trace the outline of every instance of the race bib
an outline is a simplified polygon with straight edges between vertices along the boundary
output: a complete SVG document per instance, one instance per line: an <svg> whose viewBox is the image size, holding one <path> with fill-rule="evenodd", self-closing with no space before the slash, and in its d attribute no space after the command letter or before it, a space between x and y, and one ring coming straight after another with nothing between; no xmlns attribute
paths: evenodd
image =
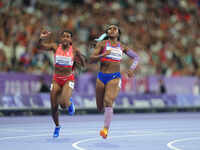
<svg viewBox="0 0 200 150"><path fill-rule="evenodd" d="M51 84L50 86L50 90L51 92L53 88L53 84Z"/></svg>
<svg viewBox="0 0 200 150"><path fill-rule="evenodd" d="M69 87L73 89L74 89L74 82L69 81L71 82L69 82Z"/></svg>
<svg viewBox="0 0 200 150"><path fill-rule="evenodd" d="M71 66L73 65L73 61L71 57L61 56L56 56L56 64L62 65Z"/></svg>

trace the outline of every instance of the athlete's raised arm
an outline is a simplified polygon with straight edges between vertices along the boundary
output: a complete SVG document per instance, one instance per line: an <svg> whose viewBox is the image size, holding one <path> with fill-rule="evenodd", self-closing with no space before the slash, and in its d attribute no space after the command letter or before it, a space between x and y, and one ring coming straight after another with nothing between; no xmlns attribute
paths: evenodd
<svg viewBox="0 0 200 150"><path fill-rule="evenodd" d="M54 42L50 42L49 39L51 35L51 32L47 31L48 30L43 30L40 35L40 37L38 43L38 48L44 50L51 51L55 51L57 48L57 44Z"/></svg>

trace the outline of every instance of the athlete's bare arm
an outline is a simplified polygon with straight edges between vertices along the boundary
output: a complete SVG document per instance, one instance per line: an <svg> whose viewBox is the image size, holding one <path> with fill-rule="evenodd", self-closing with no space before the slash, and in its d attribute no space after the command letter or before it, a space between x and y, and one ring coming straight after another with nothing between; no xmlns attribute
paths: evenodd
<svg viewBox="0 0 200 150"><path fill-rule="evenodd" d="M104 53L100 54L101 50L103 49L105 45L105 41L100 41L102 42L98 42L95 48L93 53L91 54L90 58L90 62L93 63L97 62L99 60L103 57L105 57L105 56L110 54L112 52L110 50L106 50Z"/></svg>
<svg viewBox="0 0 200 150"><path fill-rule="evenodd" d="M50 42L48 41L51 35L51 32L44 30L46 31L42 31L40 35L40 38L38 44L38 48L41 49L49 51L54 51L54 53L57 48L57 44L54 42Z"/></svg>
<svg viewBox="0 0 200 150"><path fill-rule="evenodd" d="M127 46L123 44L121 44L122 48L123 48L123 52L132 59L133 59L133 62L130 68L127 73L128 73L128 74L129 77L133 77L134 71L136 68L138 64L139 60L139 55L138 57L137 53L135 53L132 49Z"/></svg>
<svg viewBox="0 0 200 150"><path fill-rule="evenodd" d="M79 61L80 59L80 65L83 67L85 67L85 60L83 56L79 50L77 49L75 49L76 55L75 53L75 57L77 57ZM76 62L76 58L75 59Z"/></svg>

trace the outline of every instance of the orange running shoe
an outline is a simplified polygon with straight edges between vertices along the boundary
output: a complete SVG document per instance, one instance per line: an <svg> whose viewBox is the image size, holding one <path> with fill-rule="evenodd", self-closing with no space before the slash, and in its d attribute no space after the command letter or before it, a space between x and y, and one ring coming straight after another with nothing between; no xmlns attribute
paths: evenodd
<svg viewBox="0 0 200 150"><path fill-rule="evenodd" d="M102 136L102 138L106 139L108 134L108 129L104 127L104 129L100 130L100 136Z"/></svg>

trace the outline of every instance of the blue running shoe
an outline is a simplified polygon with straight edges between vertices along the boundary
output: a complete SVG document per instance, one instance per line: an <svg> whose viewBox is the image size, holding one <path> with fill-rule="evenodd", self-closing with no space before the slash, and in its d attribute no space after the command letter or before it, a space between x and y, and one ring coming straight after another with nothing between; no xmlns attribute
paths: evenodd
<svg viewBox="0 0 200 150"><path fill-rule="evenodd" d="M54 132L53 137L56 138L59 136L60 128L62 127L58 126L58 128L56 125Z"/></svg>
<svg viewBox="0 0 200 150"><path fill-rule="evenodd" d="M75 106L73 101L71 97L70 99L71 104L68 108L68 111L69 115L73 115L75 112Z"/></svg>

